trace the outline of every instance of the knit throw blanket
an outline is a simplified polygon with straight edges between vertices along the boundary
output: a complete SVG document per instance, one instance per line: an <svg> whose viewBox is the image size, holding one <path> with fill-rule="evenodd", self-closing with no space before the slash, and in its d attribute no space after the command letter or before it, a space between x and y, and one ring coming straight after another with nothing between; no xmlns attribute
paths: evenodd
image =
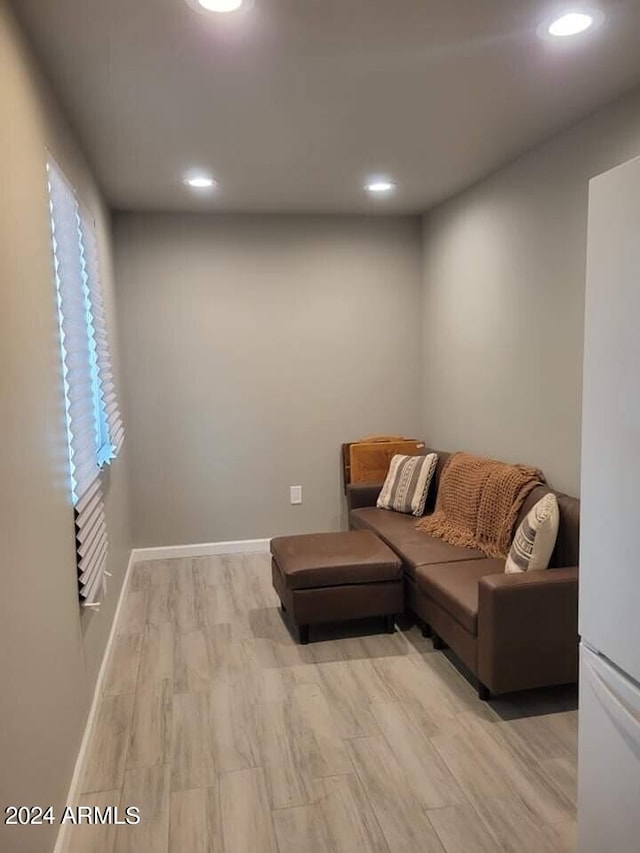
<svg viewBox="0 0 640 853"><path fill-rule="evenodd" d="M524 501L531 490L545 481L540 469L519 464L512 465L462 452L456 452L449 457L442 471L435 510L431 515L424 518L416 525L417 529L455 545L478 549L490 557L506 557L510 549L514 525Z"/></svg>

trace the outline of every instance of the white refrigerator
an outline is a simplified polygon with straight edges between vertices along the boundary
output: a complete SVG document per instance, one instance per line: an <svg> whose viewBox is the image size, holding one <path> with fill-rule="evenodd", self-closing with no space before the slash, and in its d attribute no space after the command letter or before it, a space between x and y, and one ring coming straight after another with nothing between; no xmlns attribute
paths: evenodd
<svg viewBox="0 0 640 853"><path fill-rule="evenodd" d="M640 157L591 180L589 202L582 435L580 596L579 628L581 637L578 790L578 853L639 853L640 849Z"/></svg>

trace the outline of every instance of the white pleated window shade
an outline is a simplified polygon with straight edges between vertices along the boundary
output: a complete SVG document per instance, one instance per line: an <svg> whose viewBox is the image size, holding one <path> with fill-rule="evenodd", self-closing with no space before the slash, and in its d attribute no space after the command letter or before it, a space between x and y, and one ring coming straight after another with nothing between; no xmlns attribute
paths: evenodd
<svg viewBox="0 0 640 853"><path fill-rule="evenodd" d="M95 347L98 392L100 396L99 415L103 418L108 446L108 458L99 458L99 462L108 461L118 455L124 441L124 427L119 407L114 378L109 342L109 337L103 301L96 233L93 220L87 212L80 207L80 230L83 253L84 268L90 301L92 325Z"/></svg>
<svg viewBox="0 0 640 853"><path fill-rule="evenodd" d="M75 194L56 165L49 162L48 173L53 245L69 455L71 492L75 515L76 544L80 597L86 605L97 607L103 586L108 546L99 458L99 453L102 439L96 382L96 346L93 336L90 297L81 242L79 213Z"/></svg>

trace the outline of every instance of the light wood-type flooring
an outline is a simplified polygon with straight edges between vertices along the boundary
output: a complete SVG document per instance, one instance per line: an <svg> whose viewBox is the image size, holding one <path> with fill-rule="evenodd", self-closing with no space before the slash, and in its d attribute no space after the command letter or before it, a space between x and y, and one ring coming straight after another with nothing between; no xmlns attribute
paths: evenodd
<svg viewBox="0 0 640 853"><path fill-rule="evenodd" d="M376 620L357 626L335 626L311 633L312 644L300 647L286 625L271 587L269 555L254 554L142 563L133 568L81 787L83 805L139 806L143 820L134 827L79 827L70 829L66 853L492 853L567 853L574 850L577 718L575 689L539 691L488 703L479 702L473 685L459 672L450 653L436 652L415 626L388 636Z"/></svg>

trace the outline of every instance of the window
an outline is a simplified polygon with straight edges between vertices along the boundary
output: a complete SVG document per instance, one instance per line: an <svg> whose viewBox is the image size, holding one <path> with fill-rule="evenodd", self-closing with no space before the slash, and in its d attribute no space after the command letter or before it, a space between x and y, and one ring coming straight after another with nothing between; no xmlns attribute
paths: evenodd
<svg viewBox="0 0 640 853"><path fill-rule="evenodd" d="M108 334L102 294L96 235L93 220L87 212L79 209L80 240L83 257L87 297L88 301L87 324L88 332L92 345L92 378L94 393L98 442L98 464L108 463L118 455L124 439L124 430L118 404L110 354Z"/></svg>
<svg viewBox="0 0 640 853"><path fill-rule="evenodd" d="M68 443L71 499L74 509L80 596L86 606L98 606L103 585L108 546L100 468L116 457L122 445L124 432L116 395L102 295L95 229L91 217L79 205L73 190L56 164L48 162L48 177L54 262Z"/></svg>

